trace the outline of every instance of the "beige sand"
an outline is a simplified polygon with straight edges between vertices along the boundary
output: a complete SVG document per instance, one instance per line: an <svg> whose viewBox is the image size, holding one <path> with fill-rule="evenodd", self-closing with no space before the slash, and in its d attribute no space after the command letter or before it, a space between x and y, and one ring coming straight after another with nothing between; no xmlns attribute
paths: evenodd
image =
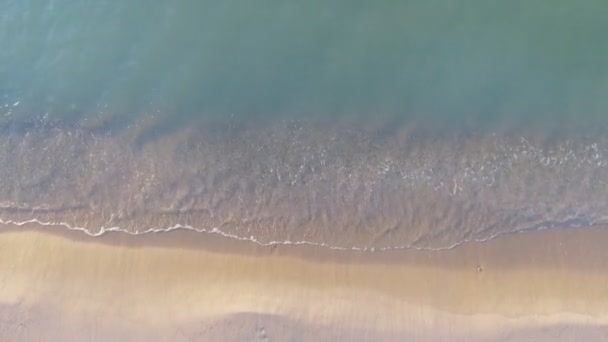
<svg viewBox="0 0 608 342"><path fill-rule="evenodd" d="M579 337L608 341L608 231L602 227L582 230L550 231L504 236L485 243L469 243L447 251L402 251L367 253L330 251L318 248L290 246L267 248L207 235L177 232L135 237L118 233L96 238L50 228L24 227L4 227L0 237L0 341L81 338L88 340L126 339L131 340L323 340L397 340L407 337L421 340L476 339L552 340Z"/></svg>

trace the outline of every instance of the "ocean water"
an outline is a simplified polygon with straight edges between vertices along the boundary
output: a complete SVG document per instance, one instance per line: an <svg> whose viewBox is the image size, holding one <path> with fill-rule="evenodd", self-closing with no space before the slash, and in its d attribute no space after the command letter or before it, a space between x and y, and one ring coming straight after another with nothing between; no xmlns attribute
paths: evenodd
<svg viewBox="0 0 608 342"><path fill-rule="evenodd" d="M0 223L35 222L82 230L92 235L118 230L134 234L175 229L193 229L266 244L305 243L345 249L448 248L465 241L490 239L501 234L551 228L582 227L608 222L608 44L603 43L608 27L608 4L603 1L445 1L294 1L278 0L180 1L153 3L144 0L102 1L7 0L0 3Z"/></svg>

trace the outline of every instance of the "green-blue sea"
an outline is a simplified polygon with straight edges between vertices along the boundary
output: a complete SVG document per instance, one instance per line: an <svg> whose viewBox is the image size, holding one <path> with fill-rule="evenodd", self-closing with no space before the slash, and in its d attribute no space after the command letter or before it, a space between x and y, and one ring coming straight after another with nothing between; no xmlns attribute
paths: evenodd
<svg viewBox="0 0 608 342"><path fill-rule="evenodd" d="M34 221L44 225L59 225L97 235L114 229L134 234L175 229L191 229L264 244L291 243L350 249L448 248L468 240L486 240L505 233L563 227L584 227L608 222L608 42L608 1L441 0L367 1L351 0L242 0L110 1L2 0L0 4L0 223Z"/></svg>

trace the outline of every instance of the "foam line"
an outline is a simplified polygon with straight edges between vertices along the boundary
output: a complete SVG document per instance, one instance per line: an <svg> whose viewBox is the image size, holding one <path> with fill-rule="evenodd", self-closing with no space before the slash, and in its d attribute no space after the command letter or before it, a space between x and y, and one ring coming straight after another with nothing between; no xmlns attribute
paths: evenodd
<svg viewBox="0 0 608 342"><path fill-rule="evenodd" d="M139 232L131 232L123 229L117 226L109 227L101 227L97 233L93 233L82 227L74 226L65 222L58 222L42 221L36 218L22 221L6 220L0 218L0 224L7 225L22 226L30 224L36 224L42 226L64 227L73 231L78 231L92 237L98 237L110 232L117 232L134 236L148 234L161 233L165 233L180 229L194 231L199 233L216 234L226 238L242 241L251 242L263 247L267 247L279 245L294 245L296 246L305 245L343 251L355 251L368 252L398 250L429 250L433 251L448 250L455 248L463 244L473 242L482 243L504 235L534 232L548 229L565 228L589 228L598 226L608 224L608 218L604 218L596 221L587 221L579 219L573 219L562 222L549 222L531 227L509 232L500 232L485 238L475 238L461 241L445 247L401 246L384 247L380 248L355 246L351 247L333 246L328 244L308 241L291 241L289 240L264 242L260 241L253 236L245 237L225 232L217 228L205 229L207 228L198 228L188 225L176 224L172 226L164 228L151 228L147 230Z"/></svg>

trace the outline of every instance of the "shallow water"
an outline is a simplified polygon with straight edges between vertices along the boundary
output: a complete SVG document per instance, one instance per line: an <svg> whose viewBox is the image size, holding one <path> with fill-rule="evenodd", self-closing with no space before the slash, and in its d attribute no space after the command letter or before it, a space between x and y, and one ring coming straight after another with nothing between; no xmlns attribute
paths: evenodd
<svg viewBox="0 0 608 342"><path fill-rule="evenodd" d="M0 136L0 186L2 219L20 223L34 218L44 222L64 222L66 226L80 227L92 234L119 229L135 233L167 229L176 225L215 232L268 244L279 242L307 242L343 248L445 248L470 239L486 239L506 232L555 227L584 226L608 222L608 208L604 200L608 189L608 140L594 133L592 140L533 135L527 138L502 132L484 132L438 137L432 134L419 134L426 128L409 126L387 135L385 127L363 129L359 122L325 122L316 125L286 122L248 126L202 124L150 137L143 122L119 132L98 131L95 127L35 126Z"/></svg>
<svg viewBox="0 0 608 342"><path fill-rule="evenodd" d="M40 1L6 1L0 5L0 221L56 223L96 234L115 229L136 233L180 227L209 231L264 244L304 242L342 248L446 248L468 240L484 240L503 233L546 228L584 226L608 222L608 142L604 133L608 125L608 46L603 43L608 7L602 0L575 4L569 1L407 1L315 1L179 1L156 5L143 0L66 2Z"/></svg>

